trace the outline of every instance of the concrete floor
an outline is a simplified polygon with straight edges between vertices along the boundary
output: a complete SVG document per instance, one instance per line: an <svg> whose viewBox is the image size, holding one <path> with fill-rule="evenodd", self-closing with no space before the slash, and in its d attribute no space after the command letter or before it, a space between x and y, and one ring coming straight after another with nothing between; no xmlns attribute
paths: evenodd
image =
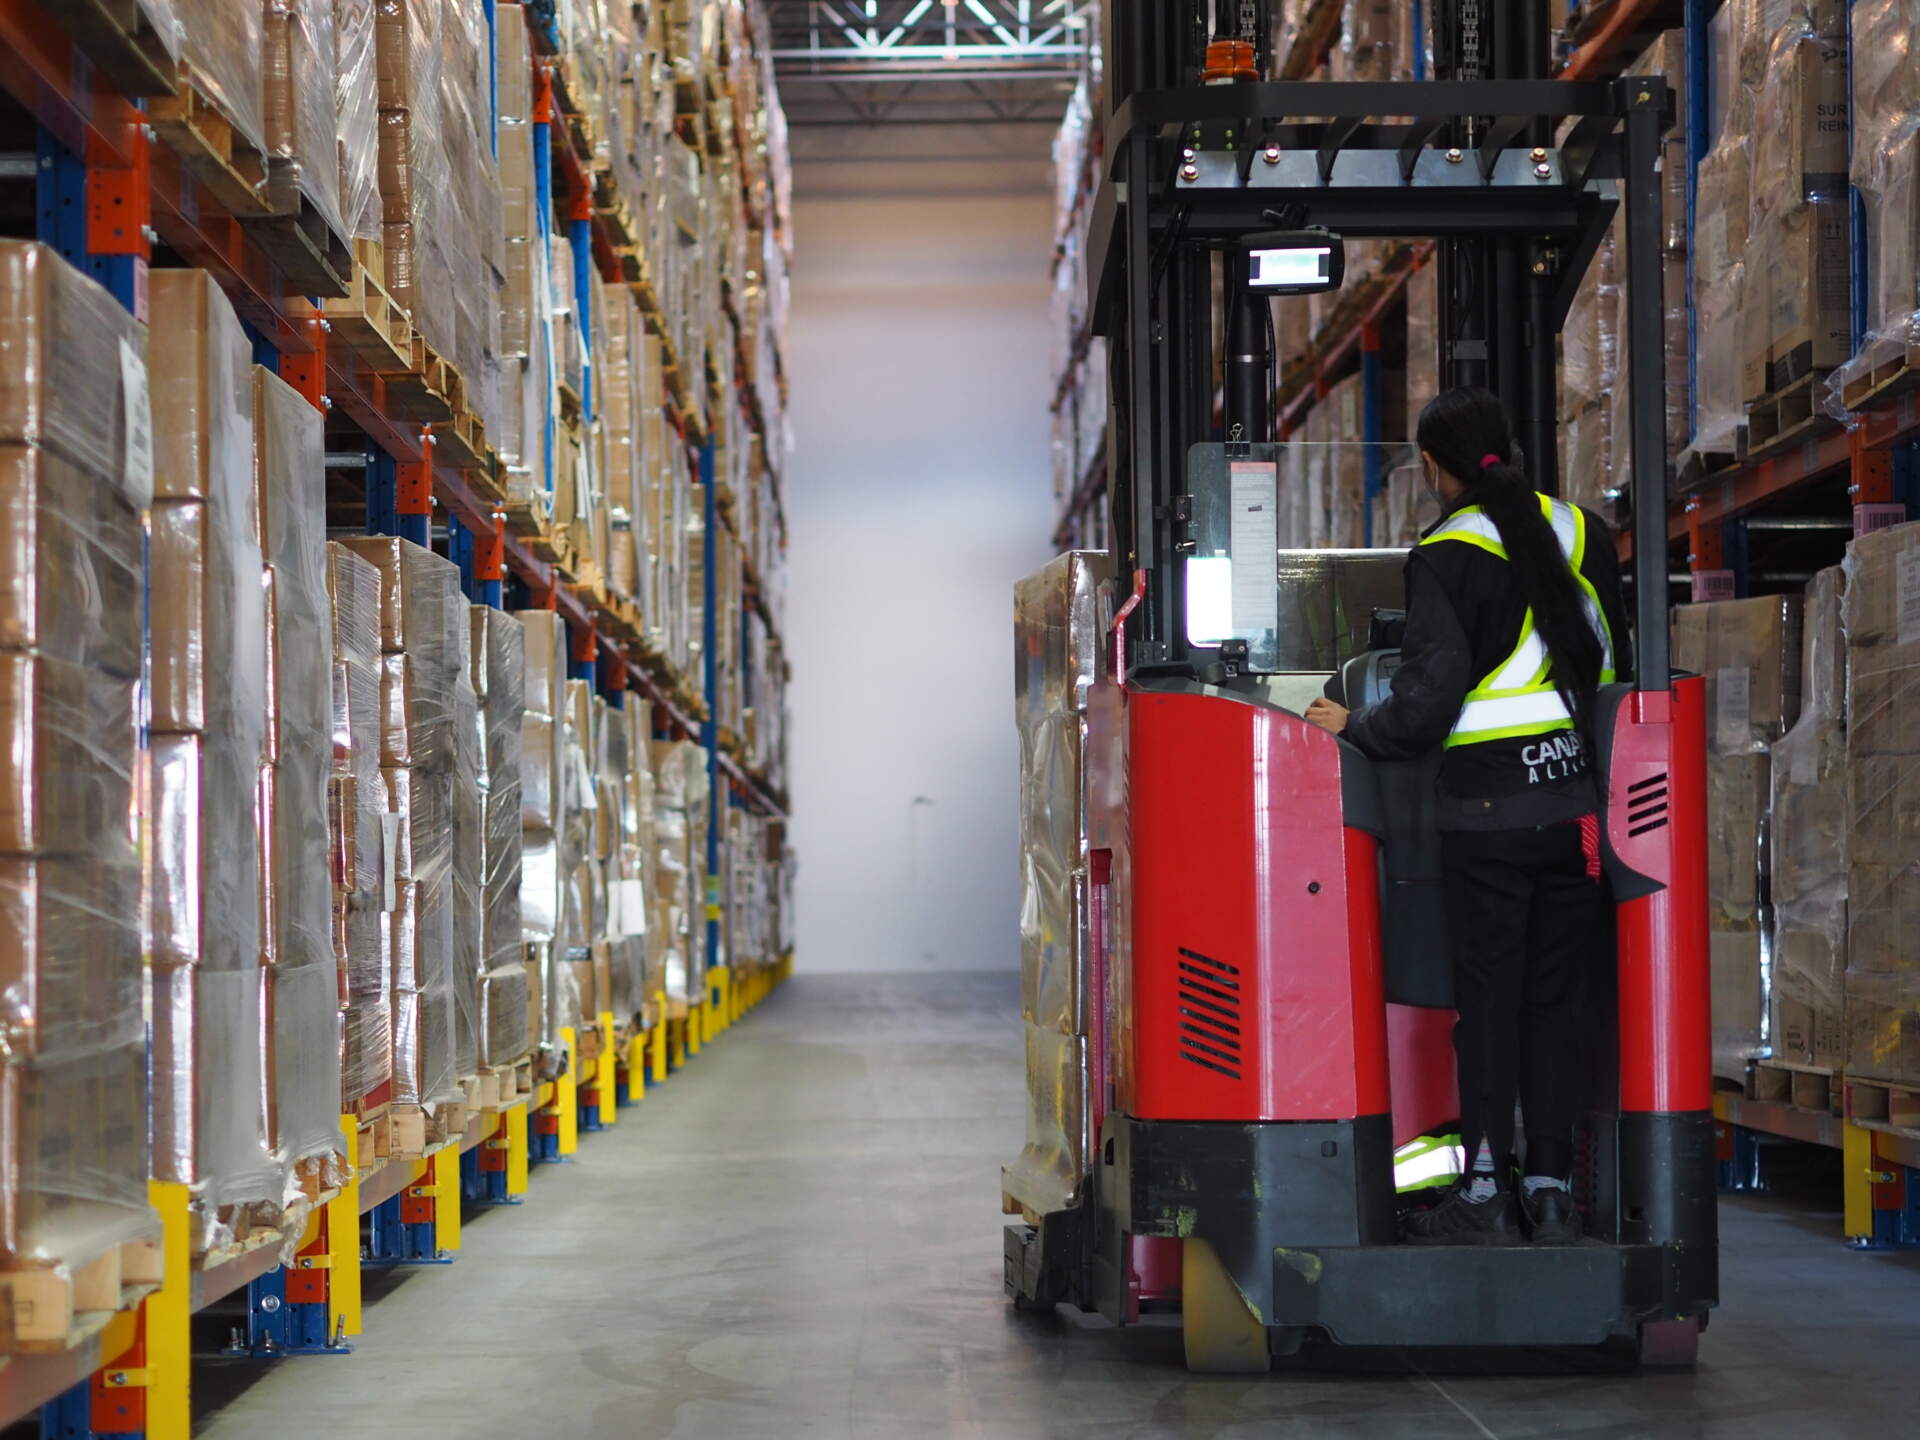
<svg viewBox="0 0 1920 1440"><path fill-rule="evenodd" d="M1852 1254L1837 1241L1837 1157L1812 1156L1812 1198L1725 1203L1723 1295L1696 1374L1618 1374L1585 1357L1523 1357L1503 1364L1386 1354L1361 1365L1250 1380L1188 1378L1167 1338L1091 1332L1012 1312L1001 1296L997 1168L1021 1142L1022 1090L1016 983L1005 976L855 977L802 975L606 1135L586 1137L577 1164L536 1172L526 1206L471 1216L459 1262L371 1284L365 1334L354 1357L199 1367L196 1399L206 1440L347 1440L404 1433L420 1440L603 1436L610 1440L890 1440L931 1435L990 1440L1304 1437L1723 1436L1740 1438L1914 1434L1910 1391L1920 1347L1920 1257Z"/></svg>

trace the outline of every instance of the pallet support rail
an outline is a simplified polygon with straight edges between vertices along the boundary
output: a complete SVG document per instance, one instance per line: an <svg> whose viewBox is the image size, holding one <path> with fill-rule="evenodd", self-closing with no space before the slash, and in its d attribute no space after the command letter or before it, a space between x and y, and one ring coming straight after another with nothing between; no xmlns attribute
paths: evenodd
<svg viewBox="0 0 1920 1440"><path fill-rule="evenodd" d="M649 701L658 735L702 741L714 792L772 817L785 814L785 797L719 741L710 627L703 675L688 676L632 639L624 618L596 585L582 584L509 524L494 454L417 420L389 398L388 370L369 365L335 323L353 302L297 295L261 239L185 163L145 114L52 18L47 0L0 0L0 86L36 120L33 202L37 234L144 321L148 268L156 247L214 276L267 362L322 414L351 423L364 438L364 452L328 453L328 470L364 481L367 529L429 546L442 530L470 601L502 608L512 592L565 617L583 673L617 706L630 689ZM162 1233L153 1284L123 1289L127 1306L66 1351L0 1357L0 1424L41 1412L42 1435L70 1440L108 1434L182 1440L190 1433L190 1360L193 1317L217 1301L244 1302L232 1353L271 1358L349 1354L362 1331L362 1266L449 1262L460 1249L461 1204L516 1206L526 1201L533 1164L574 1158L581 1130L602 1130L768 992L788 972L785 964L739 988L724 969L710 972L688 1020L669 1022L665 994L653 997L659 1023L619 1038L610 1012L595 1015L588 1058L575 1031L565 1031L561 1072L497 1106L472 1110L465 1131L423 1157L361 1157L359 1120L343 1116L347 1180L315 1199L297 1243L277 1235L236 1254L193 1259L188 1191L155 1181L149 1191ZM583 332L591 325L594 282L628 278L594 198L588 157L573 147L587 126L552 80L551 44L530 12L535 41L538 196L550 232L557 186L575 253L574 298ZM707 519L707 626L713 625L714 476L702 386L665 403L685 444L697 445ZM778 629L759 574L743 554L751 603L778 642ZM743 383L737 403L751 430L773 445L757 395ZM785 537L785 513L777 466L764 458L777 534ZM748 374L738 316L729 308L727 329L738 375ZM581 399L587 419L595 412L590 370ZM498 77L489 58L488 96L497 115ZM708 917L707 953L717 949L717 925ZM490 36L496 8L483 4Z"/></svg>

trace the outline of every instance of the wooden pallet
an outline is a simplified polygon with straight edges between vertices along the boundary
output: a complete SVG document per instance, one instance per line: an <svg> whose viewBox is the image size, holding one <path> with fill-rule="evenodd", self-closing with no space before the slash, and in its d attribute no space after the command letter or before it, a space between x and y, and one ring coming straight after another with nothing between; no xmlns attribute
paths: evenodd
<svg viewBox="0 0 1920 1440"><path fill-rule="evenodd" d="M462 410L455 413L448 422L435 427L434 434L437 446L461 468L470 470L481 469L491 472L492 456L487 442L484 423L479 416L468 410Z"/></svg>
<svg viewBox="0 0 1920 1440"><path fill-rule="evenodd" d="M1773 393L1748 405L1747 451L1743 459L1756 459L1789 447L1833 427L1837 423L1826 414L1820 402L1827 378L1826 372L1810 372Z"/></svg>
<svg viewBox="0 0 1920 1440"><path fill-rule="evenodd" d="M416 1104L394 1104L391 1113L391 1150L389 1158L404 1160L419 1160L459 1141L467 1122L467 1106L463 1101L445 1101L431 1108Z"/></svg>
<svg viewBox="0 0 1920 1440"><path fill-rule="evenodd" d="M1845 384L1841 399L1848 410L1870 408L1920 388L1920 339L1903 347L1885 344L1877 345L1874 362Z"/></svg>
<svg viewBox="0 0 1920 1440"><path fill-rule="evenodd" d="M1839 1114L1842 1095L1841 1085L1831 1068L1772 1061L1755 1062L1749 1078L1748 1093L1751 1099L1791 1105L1797 1109L1824 1114Z"/></svg>
<svg viewBox="0 0 1920 1440"><path fill-rule="evenodd" d="M384 286L385 260L379 242L358 238L354 243L354 256L348 292L345 297L324 299L321 312L335 336L366 364L368 371L377 375L395 373L411 366L412 330L404 312Z"/></svg>
<svg viewBox="0 0 1920 1440"><path fill-rule="evenodd" d="M67 0L48 8L52 17L84 52L96 71L112 81L115 89L129 97L172 96L176 88L176 59L153 24L141 0Z"/></svg>
<svg viewBox="0 0 1920 1440"><path fill-rule="evenodd" d="M148 109L149 122L158 136L174 150L185 167L208 188L228 214L241 219L263 218L271 213L267 196L268 168L266 159L192 82L183 70L176 78L175 94L151 99Z"/></svg>
<svg viewBox="0 0 1920 1440"><path fill-rule="evenodd" d="M248 232L282 272L291 292L329 298L346 297L353 293L354 257L350 237L336 231L297 182L298 165L276 158L269 161L266 194L271 213L265 217L246 221Z"/></svg>
<svg viewBox="0 0 1920 1440"><path fill-rule="evenodd" d="M4 1348L13 1353L60 1354L97 1334L111 1316L131 1307L163 1282L162 1244L156 1239L123 1242L82 1264L20 1269L0 1276L0 1284L5 1286L7 1331Z"/></svg>
<svg viewBox="0 0 1920 1440"><path fill-rule="evenodd" d="M391 1105L382 1104L359 1116L352 1153L348 1157L355 1169L364 1172L376 1166L392 1153L391 1130Z"/></svg>
<svg viewBox="0 0 1920 1440"><path fill-rule="evenodd" d="M491 1113L510 1108L527 1100L533 1088L531 1059L524 1058L513 1063L485 1068L467 1082L469 1109L483 1113Z"/></svg>
<svg viewBox="0 0 1920 1440"><path fill-rule="evenodd" d="M411 419L430 424L449 422L464 405L464 385L457 369L429 346L416 330L412 334L410 362L407 369L382 376L391 409Z"/></svg>
<svg viewBox="0 0 1920 1440"><path fill-rule="evenodd" d="M1909 1085L1848 1074L1844 1081L1846 1118L1859 1124L1920 1135L1920 1089Z"/></svg>

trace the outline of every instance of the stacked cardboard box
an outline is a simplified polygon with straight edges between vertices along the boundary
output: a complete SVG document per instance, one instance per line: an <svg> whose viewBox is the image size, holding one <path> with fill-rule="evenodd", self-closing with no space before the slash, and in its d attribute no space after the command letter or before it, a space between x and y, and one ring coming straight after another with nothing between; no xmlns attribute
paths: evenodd
<svg viewBox="0 0 1920 1440"><path fill-rule="evenodd" d="M321 412L271 372L257 366L252 373L255 500L265 567L267 756L259 780L266 985L269 1134L296 1194L315 1194L340 1182L341 1057L335 1032L338 982L332 946L327 784L332 761L331 620L326 576L324 435Z"/></svg>
<svg viewBox="0 0 1920 1440"><path fill-rule="evenodd" d="M1028 1080L1026 1144L1017 1160L1003 1169L1002 1189L1022 1205L1043 1215L1068 1208L1077 1201L1090 1159L1089 1112L1085 1050L1090 1020L1091 870L1088 805L1086 712L1101 676L1100 589L1111 582L1111 563L1105 555L1074 552L1061 556L1016 585L1016 707L1022 755L1021 876L1021 966Z"/></svg>
<svg viewBox="0 0 1920 1440"><path fill-rule="evenodd" d="M687 1005L700 999L705 959L704 926L700 919L705 880L704 820L707 807L708 781L704 752L688 741L654 741L652 748L655 787L653 816L656 857L651 931L671 1017L685 1016Z"/></svg>
<svg viewBox="0 0 1920 1440"><path fill-rule="evenodd" d="M524 724L526 631L519 620L494 607L472 606L469 612L472 682L477 701L479 729L477 791L480 812L479 863L482 914L479 952L478 1063L485 1068L511 1064L527 1054L532 1038L528 1023L530 984L525 960L521 899L523 783L522 778L522 733Z"/></svg>
<svg viewBox="0 0 1920 1440"><path fill-rule="evenodd" d="M1772 1057L1790 1063L1836 1069L1845 1062L1844 992L1847 933L1847 887L1846 648L1842 627L1843 571L1833 567L1816 574L1807 588L1803 621L1803 701L1797 722L1771 749L1770 861L1772 962L1769 1037Z"/></svg>
<svg viewBox="0 0 1920 1440"><path fill-rule="evenodd" d="M1749 201L1742 301L1741 396L1752 407L1812 374L1822 374L1845 362L1851 352L1848 192L1849 86L1845 6L1825 3L1795 10L1770 34L1757 22L1741 38L1743 55L1766 54L1759 84L1752 92Z"/></svg>
<svg viewBox="0 0 1920 1440"><path fill-rule="evenodd" d="M385 877L390 876L391 907L381 913L383 940L389 965L393 1036L392 1103L429 1112L460 1095L461 1066L473 1037L471 987L478 963L457 954L456 944L476 941L469 916L457 925L454 881L456 788L472 782L460 765L461 718L474 712L467 679L468 623L456 566L431 552L394 537L357 537L343 542L379 573L381 783L385 793Z"/></svg>
<svg viewBox="0 0 1920 1440"><path fill-rule="evenodd" d="M1768 974L1762 963L1762 937L1767 931L1767 868L1771 746L1798 720L1802 688L1801 600L1796 597L1771 597L1684 606L1674 611L1673 656L1675 666L1704 675L1707 687L1709 856L1708 865L1714 1064L1717 1075L1743 1078L1747 1061L1767 1054Z"/></svg>
<svg viewBox="0 0 1920 1440"><path fill-rule="evenodd" d="M261 71L263 132L276 204L304 197L335 235L347 236L341 202L342 160L336 90L341 36L337 29L333 0L262 0Z"/></svg>
<svg viewBox="0 0 1920 1440"><path fill-rule="evenodd" d="M1850 1074L1907 1084L1920 1083L1920 974L1914 937L1920 922L1920 728L1914 690L1920 673L1920 527L1911 523L1854 540L1848 552L1845 602L1848 695L1846 745L1848 800L1847 821L1846 1070Z"/></svg>
<svg viewBox="0 0 1920 1440"><path fill-rule="evenodd" d="M151 520L149 788L143 808L149 831L147 902L149 916L153 1174L193 1187L196 1249L217 1247L278 1207L284 1188L267 1127L263 1006L262 862L254 805L267 752L267 623L255 476L251 349L231 306L211 277L200 271L160 271L151 280L155 486Z"/></svg>
<svg viewBox="0 0 1920 1440"><path fill-rule="evenodd" d="M386 794L381 774L381 651L379 570L341 542L327 545L327 582L332 611L332 762L328 780L328 813L333 875L331 931L338 976L342 1113L370 1117L392 1101L392 976L384 916L396 900L393 875L387 864Z"/></svg>
<svg viewBox="0 0 1920 1440"><path fill-rule="evenodd" d="M0 938L0 984L10 998L0 1084L5 1185L0 1187L0 1259L9 1272L56 1266L74 1272L127 1241L158 1234L145 1198L147 1082L142 1011L140 870L132 825L136 759L135 691L141 668L142 511L154 480L142 428L148 400L144 333L106 292L44 246L0 241L0 584ZM39 1334L28 1277L9 1276L0 1340L66 1338L63 1311L58 1338Z"/></svg>
<svg viewBox="0 0 1920 1440"><path fill-rule="evenodd" d="M1871 380L1873 370L1920 346L1920 179L1920 75L1915 64L1914 37L1920 22L1913 0L1864 0L1851 9L1852 59L1851 178L1864 203L1868 264L1866 335L1861 349L1838 377L1842 398L1859 383Z"/></svg>

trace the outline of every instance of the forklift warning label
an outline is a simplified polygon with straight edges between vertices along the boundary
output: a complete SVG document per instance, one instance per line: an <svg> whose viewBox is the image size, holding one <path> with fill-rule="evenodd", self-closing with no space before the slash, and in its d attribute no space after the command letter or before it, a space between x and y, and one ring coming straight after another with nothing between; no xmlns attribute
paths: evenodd
<svg viewBox="0 0 1920 1440"><path fill-rule="evenodd" d="M1277 467L1271 462L1235 462L1230 464L1230 495L1231 623L1234 636L1254 641L1278 630Z"/></svg>

